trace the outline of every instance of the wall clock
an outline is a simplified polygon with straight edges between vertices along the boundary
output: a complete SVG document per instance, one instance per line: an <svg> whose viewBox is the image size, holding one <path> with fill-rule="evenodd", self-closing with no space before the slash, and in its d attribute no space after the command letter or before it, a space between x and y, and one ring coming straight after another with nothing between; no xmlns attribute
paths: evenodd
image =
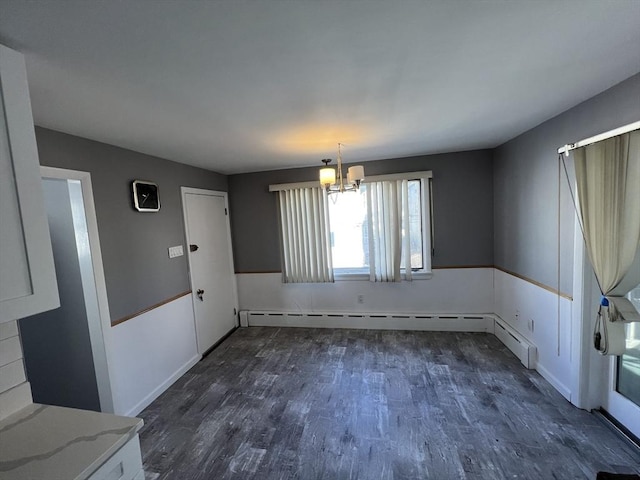
<svg viewBox="0 0 640 480"><path fill-rule="evenodd" d="M157 184L151 182L136 180L132 183L134 205L137 210L143 212L156 212L160 210L160 203Z"/></svg>

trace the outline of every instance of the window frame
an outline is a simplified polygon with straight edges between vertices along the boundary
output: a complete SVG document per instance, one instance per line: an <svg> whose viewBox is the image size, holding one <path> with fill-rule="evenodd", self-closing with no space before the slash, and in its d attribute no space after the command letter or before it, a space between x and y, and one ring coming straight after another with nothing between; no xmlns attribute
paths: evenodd
<svg viewBox="0 0 640 480"><path fill-rule="evenodd" d="M429 279L433 277L432 264L433 240L433 207L432 180L433 176L431 171L418 171L416 172L407 172L394 174L371 176L367 176L363 181L364 184L379 181L416 180L420 181L421 215L422 249L423 269L412 269L411 280L420 280ZM367 267L366 272L349 268L337 268L333 267L334 281L370 281L370 274ZM404 268L401 279L405 279Z"/></svg>

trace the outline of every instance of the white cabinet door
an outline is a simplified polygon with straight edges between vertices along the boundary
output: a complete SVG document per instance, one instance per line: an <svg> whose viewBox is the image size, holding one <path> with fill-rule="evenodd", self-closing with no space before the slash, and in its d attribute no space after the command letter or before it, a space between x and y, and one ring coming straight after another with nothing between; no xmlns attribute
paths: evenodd
<svg viewBox="0 0 640 480"><path fill-rule="evenodd" d="M55 308L59 306L58 292L47 219L44 207L38 157L24 59L21 54L0 45L0 323L14 320Z"/></svg>

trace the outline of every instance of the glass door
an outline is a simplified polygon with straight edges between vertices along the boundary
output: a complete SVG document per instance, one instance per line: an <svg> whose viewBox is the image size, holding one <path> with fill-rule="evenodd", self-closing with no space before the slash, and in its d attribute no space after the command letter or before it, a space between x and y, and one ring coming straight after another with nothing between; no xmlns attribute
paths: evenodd
<svg viewBox="0 0 640 480"><path fill-rule="evenodd" d="M630 323L626 325L626 353L618 358L616 386L616 391L640 407L640 323ZM629 293L628 298L640 313L640 285Z"/></svg>
<svg viewBox="0 0 640 480"><path fill-rule="evenodd" d="M609 390L605 400L604 408L637 437L640 437L640 323L627 323L626 328L626 349L625 354L611 359L609 371ZM640 285L629 293L628 297L639 312L640 310Z"/></svg>

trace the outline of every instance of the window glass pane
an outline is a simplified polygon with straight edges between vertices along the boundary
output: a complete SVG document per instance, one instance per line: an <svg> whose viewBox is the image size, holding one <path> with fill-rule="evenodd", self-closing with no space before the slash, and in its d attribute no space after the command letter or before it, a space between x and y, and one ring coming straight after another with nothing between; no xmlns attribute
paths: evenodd
<svg viewBox="0 0 640 480"><path fill-rule="evenodd" d="M625 325L626 329L626 353L618 358L618 364L617 391L624 396L636 404L640 406L640 323L629 323ZM639 312L640 310L640 285L629 293L628 298Z"/></svg>
<svg viewBox="0 0 640 480"><path fill-rule="evenodd" d="M420 180L410 180L408 184L409 216L409 229L410 239L411 261L411 269L423 269L423 241L422 237L421 188L421 184ZM404 265L406 252L403 247L402 254L401 264ZM403 230L402 235L404 239L406 232Z"/></svg>
<svg viewBox="0 0 640 480"><path fill-rule="evenodd" d="M358 192L347 192L329 195L329 203L330 233L333 265L335 273L369 273L369 253L366 184L362 184ZM423 225L422 226L423 206L421 179L408 181L409 217L409 226L411 265L412 270L422 270L424 266ZM403 242L401 265L404 265L405 254ZM403 240L407 232L402 231Z"/></svg>
<svg viewBox="0 0 640 480"><path fill-rule="evenodd" d="M366 198L366 186L362 185L359 191L331 194L328 201L330 221L332 257L334 270L346 269L360 271L368 273L369 261L368 232L366 222L367 213Z"/></svg>

